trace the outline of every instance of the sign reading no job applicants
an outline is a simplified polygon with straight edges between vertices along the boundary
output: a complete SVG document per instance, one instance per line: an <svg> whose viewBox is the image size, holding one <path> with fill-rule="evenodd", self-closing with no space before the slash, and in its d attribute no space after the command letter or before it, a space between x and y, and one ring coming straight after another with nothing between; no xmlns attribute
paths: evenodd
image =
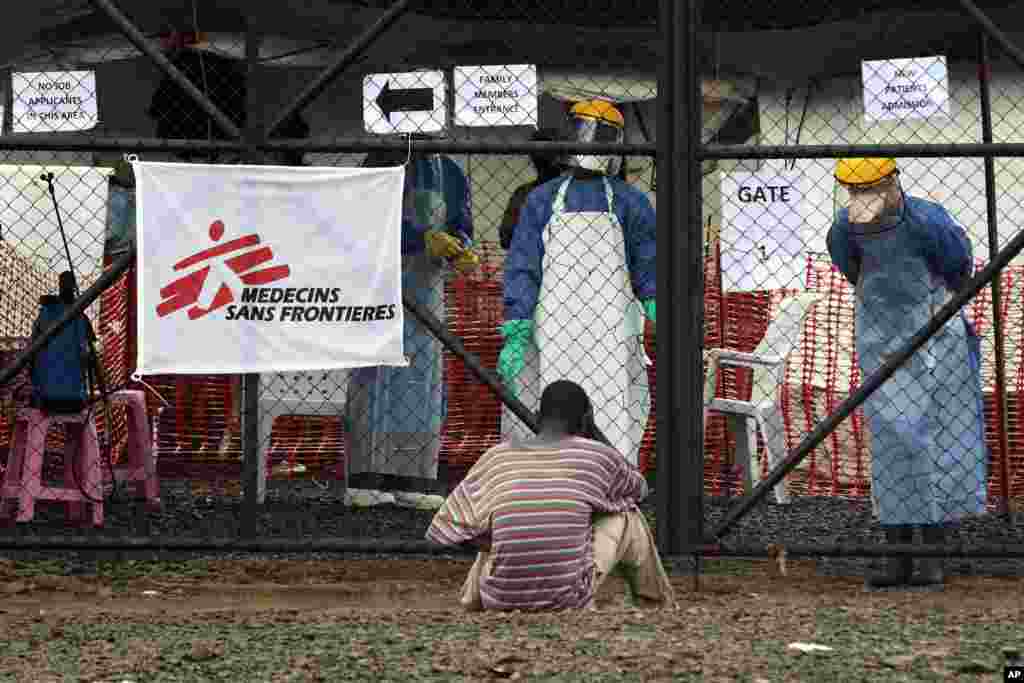
<svg viewBox="0 0 1024 683"><path fill-rule="evenodd" d="M538 119L538 82L536 65L507 65L503 66L467 66L454 68L455 106L455 125L468 127L493 126L536 126Z"/></svg>
<svg viewBox="0 0 1024 683"><path fill-rule="evenodd" d="M365 77L363 91L364 113L364 126L367 132L374 134L430 133L443 131L447 126L446 81L444 73L440 71L371 74Z"/></svg>
<svg viewBox="0 0 1024 683"><path fill-rule="evenodd" d="M795 176L741 173L733 173L722 176L721 267L724 291L752 291L803 287L804 255L811 241L806 232L805 203L802 177Z"/></svg>
<svg viewBox="0 0 1024 683"><path fill-rule="evenodd" d="M947 65L945 56L925 58L899 59L862 62L862 73L865 119L869 121L878 121L940 117L947 118L951 116Z"/></svg>
<svg viewBox="0 0 1024 683"><path fill-rule="evenodd" d="M98 122L96 80L94 71L61 71L57 72L25 72L12 74L12 116L14 132L55 132L82 131L94 128Z"/></svg>

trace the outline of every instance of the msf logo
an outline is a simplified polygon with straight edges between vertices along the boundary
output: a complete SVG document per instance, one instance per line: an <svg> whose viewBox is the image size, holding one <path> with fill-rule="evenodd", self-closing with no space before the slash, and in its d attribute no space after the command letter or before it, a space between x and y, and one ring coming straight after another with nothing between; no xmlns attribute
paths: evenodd
<svg viewBox="0 0 1024 683"><path fill-rule="evenodd" d="M205 288L207 296L203 298L204 288L212 265L208 264L162 288L160 294L162 301L157 307L157 315L162 318L188 306L189 320L195 320L235 301L235 295L229 283L221 281L216 289ZM273 250L266 245L222 260L242 286L263 286L290 276L289 265L273 266L257 270L253 269L273 259ZM260 237L256 234L250 234L201 251L176 263L173 267L175 272L183 271L213 259L217 259L237 251L260 245ZM223 221L217 220L210 225L209 236L214 243L219 242L224 234L225 227Z"/></svg>

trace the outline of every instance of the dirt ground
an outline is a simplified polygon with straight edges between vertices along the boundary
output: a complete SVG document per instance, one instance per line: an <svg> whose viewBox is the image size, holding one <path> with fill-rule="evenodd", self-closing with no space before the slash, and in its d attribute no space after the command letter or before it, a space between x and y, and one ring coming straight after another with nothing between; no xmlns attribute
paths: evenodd
<svg viewBox="0 0 1024 683"><path fill-rule="evenodd" d="M233 561L102 563L99 576L81 579L61 576L61 563L0 561L0 681L108 681L112 683L161 681L338 681L547 680L570 681L859 681L1002 680L1003 648L1024 646L1024 579L953 578L941 593L864 593L859 580L818 576L812 564L791 563L787 577L770 577L763 563L711 561L696 591L693 577L676 577L677 610L634 610L623 601L623 586L614 578L599 597L599 611L552 614L464 614L453 604L469 563L443 560ZM826 646L832 650L802 653L788 646L797 642Z"/></svg>

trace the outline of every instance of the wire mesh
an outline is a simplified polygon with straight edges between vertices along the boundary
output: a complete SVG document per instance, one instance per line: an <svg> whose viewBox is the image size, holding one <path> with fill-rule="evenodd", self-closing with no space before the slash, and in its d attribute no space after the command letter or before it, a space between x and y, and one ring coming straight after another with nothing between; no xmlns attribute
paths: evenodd
<svg viewBox="0 0 1024 683"><path fill-rule="evenodd" d="M410 20L452 28L436 46L386 36L303 113L276 132L278 138L393 140L392 151L267 154L265 164L347 167L407 164L403 233L403 286L534 411L546 384L566 377L584 385L594 405L596 425L624 457L649 476L656 468L655 169L653 158L498 154L425 154L413 149L419 140L656 142L657 40L649 12L624 17L621 3L594 3L585 20L569 28L566 7L543 3L443 3L444 7L415 7ZM702 187L705 240L705 492L712 499L737 495L760 479L934 311L965 266L980 267L1015 231L1021 207L1018 160L996 160L996 241L991 245L981 159L897 159L904 223L883 235L862 235L852 226L828 245L829 230L857 199L835 180L835 160L704 162ZM319 533L420 538L431 510L489 448L530 431L467 366L414 316L406 315L404 340L411 367L264 375L260 378L258 447L276 504L287 497ZM986 516L1003 497L1001 464L1007 461L1009 498L1024 498L1022 265L1002 273L1002 309L995 312L988 289L964 310L980 338L979 373L971 375L968 327L956 320L797 467L772 496L792 526L782 531L763 521L761 539L785 539L802 528L789 511L809 502L874 507L877 519L850 513L821 537L874 530L876 521L922 524ZM110 499L105 471L117 466L156 471L131 481L159 480L165 530L237 533L243 464L241 382L228 375L153 376L136 382L138 274L132 269L89 309L107 390L144 397L144 430L126 394L108 408L92 386L82 422L96 426L96 455L74 455L96 469L91 496ZM713 40L701 81L703 143L761 145L974 142L982 137L976 64L958 59L852 59L850 74L767 79L725 67ZM135 229L131 172L120 159L116 153L4 153L0 167L0 334L13 351L29 342L42 296L55 294L67 260L53 199L59 208L79 288L87 288L125 247ZM15 65L7 129L97 136L148 135L177 140L227 140L230 136L176 83L119 40L58 64L47 56ZM345 46L313 39L290 47L264 46L258 83L248 83L241 33L205 34L202 7L174 33L158 36L171 63L240 129L250 122L249 102L257 101L266 122ZM992 72L994 140L1017 140L1020 87L1012 72L998 65ZM996 320L1005 344L1007 452L1001 452L995 388ZM17 410L31 411L28 394L6 389L0 453L13 444ZM42 441L47 480L63 477L65 440L55 428ZM144 159L235 164L242 154L146 153ZM493 59L485 57L512 32L533 38ZM145 94L124 106L108 105L118 90ZM262 519L262 534L284 533L272 514ZM867 254L855 273L839 253ZM360 516L361 506L378 506L383 522ZM608 33L599 17L614 17L625 29ZM53 198L41 175L55 173ZM60 102L42 91L71 92ZM462 23L476 17L471 40ZM32 387L26 373L13 386Z"/></svg>

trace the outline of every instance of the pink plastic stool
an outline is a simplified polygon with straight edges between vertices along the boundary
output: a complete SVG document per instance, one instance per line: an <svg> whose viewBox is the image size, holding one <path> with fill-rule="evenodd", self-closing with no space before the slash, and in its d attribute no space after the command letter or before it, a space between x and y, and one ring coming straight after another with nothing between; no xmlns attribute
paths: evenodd
<svg viewBox="0 0 1024 683"><path fill-rule="evenodd" d="M0 517L9 518L12 506L17 505L17 522L28 522L34 518L36 500L52 500L66 503L68 520L83 522L86 502L92 505L92 525L102 526L104 517L102 480L97 432L88 410L72 415L48 414L34 408L21 407L18 412L3 485L0 491ZM42 485L42 472L46 438L49 428L52 424L64 424L66 431L63 487L51 487Z"/></svg>
<svg viewBox="0 0 1024 683"><path fill-rule="evenodd" d="M134 484L136 496L145 499L148 507L159 510L161 503L159 493L159 481L156 464L154 444L147 415L145 395L141 390L121 390L110 395L110 399L113 404L124 405L127 409L128 426L126 451L127 463L115 465L112 469L117 482L130 482ZM102 473L104 482L110 483L110 468L104 466Z"/></svg>

